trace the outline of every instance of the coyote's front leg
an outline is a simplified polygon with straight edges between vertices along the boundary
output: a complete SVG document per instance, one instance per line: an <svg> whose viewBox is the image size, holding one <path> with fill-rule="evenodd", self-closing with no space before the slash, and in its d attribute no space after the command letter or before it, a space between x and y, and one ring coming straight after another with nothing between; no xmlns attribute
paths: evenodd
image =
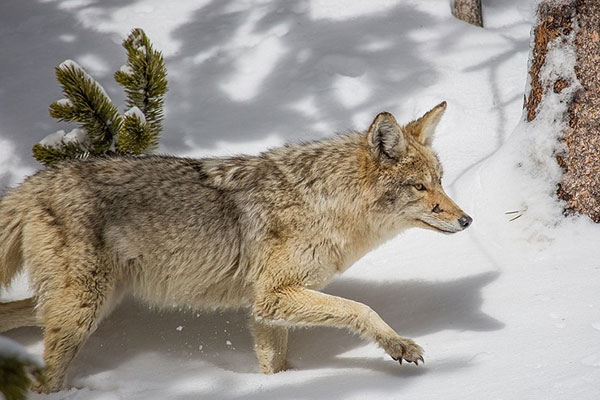
<svg viewBox="0 0 600 400"><path fill-rule="evenodd" d="M418 364L418 360L423 362L423 349L410 339L399 336L391 327L382 320L380 316L369 307L361 303L300 287L291 287L287 286L264 292L256 301L254 307L255 316L275 324L279 324L303 326L330 326L348 329L359 334L362 338L374 340L393 358L400 361L404 360Z"/></svg>

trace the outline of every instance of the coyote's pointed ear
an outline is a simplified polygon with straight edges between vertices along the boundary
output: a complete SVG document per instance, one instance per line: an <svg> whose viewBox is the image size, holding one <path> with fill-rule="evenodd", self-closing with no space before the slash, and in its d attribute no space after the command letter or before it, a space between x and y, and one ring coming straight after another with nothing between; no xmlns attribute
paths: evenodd
<svg viewBox="0 0 600 400"><path fill-rule="evenodd" d="M382 112L376 116L369 129L367 135L367 139L370 146L376 156L393 159L397 159L406 151L406 140L401 129L393 115L387 112Z"/></svg>
<svg viewBox="0 0 600 400"><path fill-rule="evenodd" d="M447 103L444 101L439 104L426 113L420 118L407 124L404 128L404 131L415 136L419 142L426 146L431 146L435 129L445 111Z"/></svg>

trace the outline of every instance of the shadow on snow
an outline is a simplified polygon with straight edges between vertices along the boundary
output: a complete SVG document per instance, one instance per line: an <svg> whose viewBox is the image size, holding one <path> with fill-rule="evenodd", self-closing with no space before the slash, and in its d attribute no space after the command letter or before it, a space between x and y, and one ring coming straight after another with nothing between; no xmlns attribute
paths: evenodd
<svg viewBox="0 0 600 400"><path fill-rule="evenodd" d="M155 353L162 359L166 358L180 362L182 370L189 374L189 362L200 360L221 369L238 373L258 373L258 364L254 354L252 339L246 325L248 314L243 311L233 311L195 314L189 311L154 311L131 300L127 300L110 317L103 321L71 365L69 372L71 382L105 371L117 370L119 365L140 355ZM359 301L369 305L401 335L411 337L421 336L447 330L488 331L502 329L504 324L481 311L483 288L499 276L498 272L488 272L451 281L428 282L414 281L379 283L350 279L338 279L327 288L326 292ZM468 366L468 359L445 360L439 365L426 364L418 368L411 365L398 366L396 362L384 358L384 352L373 357L340 357L338 356L366 343L360 339L342 330L331 328L294 329L290 335L288 360L294 369L305 370L336 368L362 368L401 378L422 375L431 372L439 372ZM32 343L40 340L39 329L23 328L7 334L23 343ZM369 380L360 385L375 385L379 378L370 375ZM219 389L219 396L227 398L227 386ZM297 388L299 393L307 387L303 384ZM344 375L328 378L344 380ZM197 379L203 379L200 371Z"/></svg>

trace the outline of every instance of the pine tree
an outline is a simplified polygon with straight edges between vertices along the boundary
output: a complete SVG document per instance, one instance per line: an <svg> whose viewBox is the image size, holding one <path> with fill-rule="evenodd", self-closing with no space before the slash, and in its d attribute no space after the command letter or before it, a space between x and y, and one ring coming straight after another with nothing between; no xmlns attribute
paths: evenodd
<svg viewBox="0 0 600 400"><path fill-rule="evenodd" d="M135 28L122 45L127 51L127 62L114 76L115 80L125 88L127 111L122 116L105 91L83 68L73 61L68 60L59 65L55 70L57 79L61 86L65 98L51 104L49 112L52 117L62 121L79 123L83 135L66 134L60 135L60 131L48 137L33 147L33 156L42 163L50 164L67 159L104 155L141 154L155 150L158 146L158 139L162 128L164 97L167 90L166 70L162 54L154 49L144 31Z"/></svg>
<svg viewBox="0 0 600 400"><path fill-rule="evenodd" d="M158 137L162 129L164 96L167 90L166 70L161 53L154 50L144 31L140 29L135 29L124 42L123 47L127 50L128 60L126 65L114 74L115 80L124 87L126 95L126 105L131 109L137 107L145 118L144 128L133 121L134 117L140 114L136 112L131 114L129 132L127 139L119 142L119 150L139 154L145 150L139 146L148 146L153 149L158 146ZM143 138L138 135L144 130Z"/></svg>

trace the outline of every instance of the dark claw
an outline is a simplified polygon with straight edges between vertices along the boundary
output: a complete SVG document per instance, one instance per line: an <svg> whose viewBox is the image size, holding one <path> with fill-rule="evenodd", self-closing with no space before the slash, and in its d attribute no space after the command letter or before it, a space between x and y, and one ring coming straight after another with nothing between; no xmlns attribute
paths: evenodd
<svg viewBox="0 0 600 400"><path fill-rule="evenodd" d="M425 362L423 356L420 356L419 359L424 365L424 363Z"/></svg>
<svg viewBox="0 0 600 400"><path fill-rule="evenodd" d="M398 361L398 358L391 356L391 357L394 361Z"/></svg>

